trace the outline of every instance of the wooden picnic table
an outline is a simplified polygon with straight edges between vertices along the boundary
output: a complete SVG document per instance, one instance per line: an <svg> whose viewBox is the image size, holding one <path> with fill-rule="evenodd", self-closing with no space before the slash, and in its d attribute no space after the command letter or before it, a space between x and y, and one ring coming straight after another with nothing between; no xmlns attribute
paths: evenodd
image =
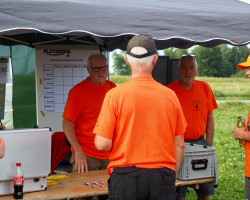
<svg viewBox="0 0 250 200"><path fill-rule="evenodd" d="M47 200L70 199L91 196L96 196L101 195L108 194L108 190L107 181L109 177L106 170L98 170L96 171L90 171L86 173L80 174L76 173L72 173L64 174L70 178L55 180L57 183L56 185L48 186L47 189L48 190L25 193L24 194L23 200L30 200L32 199ZM177 180L176 182L176 186L180 186L185 185L192 186L196 188L198 187L200 183L213 182L215 178L205 178L207 179L187 180L189 181ZM91 183L98 182L103 180L104 184L104 187L100 187L98 186L95 188L86 185L83 183ZM12 200L14 195L6 195L4 196L0 196L0 200Z"/></svg>

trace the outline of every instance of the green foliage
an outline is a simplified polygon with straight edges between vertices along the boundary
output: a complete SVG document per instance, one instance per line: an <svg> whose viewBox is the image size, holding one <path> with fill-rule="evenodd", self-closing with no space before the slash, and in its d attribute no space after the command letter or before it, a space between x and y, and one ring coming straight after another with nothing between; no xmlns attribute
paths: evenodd
<svg viewBox="0 0 250 200"><path fill-rule="evenodd" d="M237 64L245 61L250 52L247 46L233 47L224 44L212 48L208 48L200 46L195 47L191 50L185 49L169 48L164 50L164 55L168 56L172 59L176 58L180 58L184 54L194 54L197 60L198 66L200 69L198 76L219 77L244 77L243 72L238 72L241 71L237 68Z"/></svg>
<svg viewBox="0 0 250 200"><path fill-rule="evenodd" d="M112 55L113 61L113 67L112 65L114 72L114 74L117 75L130 75L131 73L131 69L126 63L124 59L125 52L123 51L119 52L121 53L114 52Z"/></svg>
<svg viewBox="0 0 250 200"><path fill-rule="evenodd" d="M249 53L249 49L245 46L235 47L230 47L227 45L222 45L215 47L211 48L207 48L199 46L194 49L193 49L192 53L195 54L199 68L200 68L199 76L204 76L225 77L229 77L239 72L239 69L237 68L237 64L245 61ZM242 72L236 77L240 77L239 75L242 75Z"/></svg>
<svg viewBox="0 0 250 200"><path fill-rule="evenodd" d="M187 49L169 48L164 50L164 55L168 56L172 59L179 59L182 55L189 54L194 54L196 58L198 65L200 69L198 76L217 77L245 77L244 73L237 68L237 64L242 63L240 62L245 62L247 57L250 53L250 52L247 46L233 47L224 44L212 48L208 48L200 46L196 46L191 50ZM125 52L123 51L118 52L120 53L114 52L112 56L114 62L113 67L115 75L130 75L131 71L130 67L126 65L124 58Z"/></svg>
<svg viewBox="0 0 250 200"><path fill-rule="evenodd" d="M239 77L246 78L247 80L246 74L246 70L238 70L238 72L237 72L230 77L241 78Z"/></svg>
<svg viewBox="0 0 250 200"><path fill-rule="evenodd" d="M164 51L164 55L168 56L172 59L177 59L181 57L181 56L186 54L186 55L188 54L188 50L187 49L183 49L173 48L174 47L166 49Z"/></svg>
<svg viewBox="0 0 250 200"><path fill-rule="evenodd" d="M238 74L239 70L240 71L237 67L237 64L245 61L249 54L249 50L247 47L247 46L236 47L228 48L228 46L226 45L220 45L223 57L224 70L225 69L226 69L225 76L228 77L234 74ZM243 76L242 76L242 72L240 72L236 77L245 77ZM240 74L241 76L239 76Z"/></svg>
<svg viewBox="0 0 250 200"><path fill-rule="evenodd" d="M113 82L117 85L119 85L126 82L130 80L130 76L116 76L112 75L109 77L111 79L109 80Z"/></svg>
<svg viewBox="0 0 250 200"><path fill-rule="evenodd" d="M192 52L196 57L196 58L198 65L199 69L200 67L199 75L202 76L216 77L223 76L224 73L223 72L225 71L222 66L223 63L222 54L220 50L220 47L208 48L203 47L201 46L197 46Z"/></svg>

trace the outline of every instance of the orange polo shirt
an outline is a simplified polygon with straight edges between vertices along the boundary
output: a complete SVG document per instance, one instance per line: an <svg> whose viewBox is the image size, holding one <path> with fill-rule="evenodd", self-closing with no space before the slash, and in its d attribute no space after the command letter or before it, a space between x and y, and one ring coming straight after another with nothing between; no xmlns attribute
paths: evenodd
<svg viewBox="0 0 250 200"><path fill-rule="evenodd" d="M70 90L63 114L63 118L66 118L70 120L74 123L74 127L77 139L79 142L86 156L102 159L108 159L110 153L97 150L94 144L94 139L95 135L93 134L93 130L102 106L103 100L105 96L108 91L116 86L113 82L107 80L103 86L97 86L92 84L86 79L85 79Z"/></svg>
<svg viewBox="0 0 250 200"><path fill-rule="evenodd" d="M160 168L167 167L173 170L175 170L176 159L174 147L174 142L175 136L185 133L186 123L179 101L174 92L157 82L151 77L135 77L129 81L111 90L106 94L100 114L93 133L112 140L113 144L112 150L110 153L110 163L108 167L108 173L111 174L113 170L113 167L122 167L134 165L139 168Z"/></svg>
<svg viewBox="0 0 250 200"><path fill-rule="evenodd" d="M250 141L245 141L245 175L246 177L250 177ZM249 124L250 122L250 111L249 109L248 118ZM246 129L248 132L247 126Z"/></svg>
<svg viewBox="0 0 250 200"><path fill-rule="evenodd" d="M208 114L212 113L214 109L218 108L215 98L212 91L210 87L206 82L194 80L193 88L187 90L180 87L178 81L172 83L166 86L175 92L179 100L181 105L188 125L186 131L184 135L185 140L195 140L201 137L204 137L206 133L206 129L207 119Z"/></svg>

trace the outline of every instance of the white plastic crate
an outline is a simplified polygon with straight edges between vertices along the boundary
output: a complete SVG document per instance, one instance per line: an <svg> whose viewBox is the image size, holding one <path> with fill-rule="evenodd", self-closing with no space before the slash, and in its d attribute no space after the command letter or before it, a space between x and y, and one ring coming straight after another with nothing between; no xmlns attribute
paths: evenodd
<svg viewBox="0 0 250 200"><path fill-rule="evenodd" d="M185 143L185 150L181 167L177 176L178 179L183 180L201 179L204 178L215 178L216 183L217 181L217 167L216 156L216 152L215 148L207 146Z"/></svg>

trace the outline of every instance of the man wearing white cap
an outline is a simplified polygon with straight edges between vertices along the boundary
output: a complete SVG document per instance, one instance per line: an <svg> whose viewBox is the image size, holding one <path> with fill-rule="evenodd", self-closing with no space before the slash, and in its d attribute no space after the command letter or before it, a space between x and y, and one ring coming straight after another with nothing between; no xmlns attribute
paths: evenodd
<svg viewBox="0 0 250 200"><path fill-rule="evenodd" d="M126 63L131 67L132 71L131 80L111 90L106 94L100 114L93 132L96 134L95 140L95 144L98 150L110 151L110 163L108 167L108 172L111 176L109 180L109 199L116 200L134 200L139 199L144 200L176 200L175 184L176 176L181 165L184 149L184 138L183 134L186 128L186 122L178 99L174 92L155 81L152 77L152 70L158 58L157 51L154 41L149 35L136 35L128 42L125 58Z"/></svg>
<svg viewBox="0 0 250 200"><path fill-rule="evenodd" d="M250 110L249 108L248 118L246 118L245 123L245 128L242 128L234 127L233 134L235 140L244 140L245 142L245 198L246 200L250 200L250 131L249 127L250 115ZM238 68L241 70L247 70L246 73L246 74L250 80L250 56L249 54L247 61L243 63L238 64Z"/></svg>

